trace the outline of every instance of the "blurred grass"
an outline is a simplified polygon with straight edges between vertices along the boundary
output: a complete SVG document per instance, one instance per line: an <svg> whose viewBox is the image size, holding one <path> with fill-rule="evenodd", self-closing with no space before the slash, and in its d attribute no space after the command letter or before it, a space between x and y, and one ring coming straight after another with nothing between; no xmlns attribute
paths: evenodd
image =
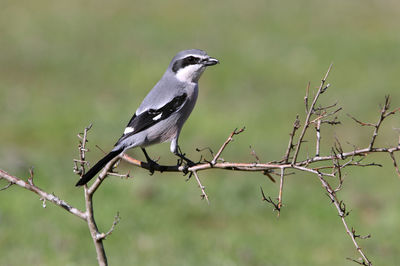
<svg viewBox="0 0 400 266"><path fill-rule="evenodd" d="M398 33L400 5L397 1L343 1L327 2L314 0L293 2L271 1L148 1L144 2L120 1L4 1L0 2L0 156L1 168L22 177L28 177L28 167L35 166L36 184L79 207L83 207L81 191L73 186L77 178L72 174L72 158L76 157L76 134L91 122L89 160L93 162L101 156L96 144L107 150L121 134L121 130L148 91L161 76L173 55L181 49L199 48L220 59L221 64L205 73L200 83L200 96L195 110L183 129L180 145L193 158L198 156L194 148L209 146L216 150L233 128L245 125L247 130L227 148L223 158L239 161L251 161L249 144L264 161L281 158L287 145L288 135L296 114L304 115L303 99L307 81L315 88L331 62L335 65L329 80L333 86L321 101L325 103L339 102L344 108L339 128L323 128L325 154L335 135L359 146L368 140L370 129L358 127L344 114L348 112L365 121L374 121L385 94L391 94L394 106L399 106L398 72L400 68L400 37ZM287 178L284 194L285 207L279 220L260 199L259 185L270 195L277 195L277 185L256 174L217 171L200 173L211 199L210 207L198 199L199 192L193 180L184 183L185 178L175 174L156 174L152 177L140 169L131 168L134 180L108 180L96 195L96 218L101 229L107 231L117 210L122 215L121 223L105 243L110 265L352 265L344 257L358 257L316 177L299 174ZM50 203L44 210L36 196L15 187L0 192L0 256L2 265L96 265L95 253L85 224ZM348 221L362 234L371 233L373 239L360 242L375 265L397 265L400 260L399 237L399 184L388 158L375 155L371 160L384 163L385 169L353 169L349 172L341 196L352 211ZM396 135L392 128L399 127L399 117L387 121L379 145L395 144ZM175 160L169 152L168 143L150 148L151 154L167 164ZM130 154L143 156L134 150ZM120 171L129 169L124 164Z"/></svg>

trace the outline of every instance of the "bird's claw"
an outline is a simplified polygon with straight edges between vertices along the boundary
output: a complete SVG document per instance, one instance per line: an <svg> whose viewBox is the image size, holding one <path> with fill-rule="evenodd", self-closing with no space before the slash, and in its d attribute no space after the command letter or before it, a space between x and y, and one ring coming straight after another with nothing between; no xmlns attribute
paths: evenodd
<svg viewBox="0 0 400 266"><path fill-rule="evenodd" d="M182 171L184 174L184 175L188 174L189 170L188 172L189 167L186 163L185 165L183 165Z"/></svg>
<svg viewBox="0 0 400 266"><path fill-rule="evenodd" d="M193 172L188 169L199 164L200 162L200 161L196 163L185 157L186 153L182 153L178 145L178 152L175 154L180 157L179 158L176 165L184 167L182 169L184 176L188 174L190 171L190 173L186 181L190 179L193 174Z"/></svg>
<svg viewBox="0 0 400 266"><path fill-rule="evenodd" d="M150 173L150 175L153 175L155 171L157 165L158 165L155 161L151 160L147 160L149 161L147 162L149 167L149 169L148 169Z"/></svg>

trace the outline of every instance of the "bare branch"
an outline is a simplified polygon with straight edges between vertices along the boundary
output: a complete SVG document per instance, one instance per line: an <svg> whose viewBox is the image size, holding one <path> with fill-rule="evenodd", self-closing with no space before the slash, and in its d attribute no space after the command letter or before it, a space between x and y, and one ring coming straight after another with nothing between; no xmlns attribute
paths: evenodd
<svg viewBox="0 0 400 266"><path fill-rule="evenodd" d="M316 155L314 156L318 157L320 154L320 146L321 136L320 129L321 125L321 121L322 120L318 119L316 127L316 139L317 137L316 144Z"/></svg>
<svg viewBox="0 0 400 266"><path fill-rule="evenodd" d="M0 191L6 190L7 189L13 185L15 183L9 182L6 186L0 189Z"/></svg>
<svg viewBox="0 0 400 266"><path fill-rule="evenodd" d="M400 170L398 165L397 164L396 159L393 152L389 152L389 154L393 162L393 164L395 168L396 172L400 178Z"/></svg>
<svg viewBox="0 0 400 266"><path fill-rule="evenodd" d="M87 219L86 219L92 239L96 250L97 258L99 265L104 266L108 265L105 251L103 243L103 238L98 238L98 235L100 235L97 225L95 221L93 209L93 194L88 191L87 185L84 185L84 188L85 202Z"/></svg>
<svg viewBox="0 0 400 266"><path fill-rule="evenodd" d="M295 122L293 123L293 127L292 132L288 135L290 135L288 146L284 156L283 161L286 163L288 163L290 155L291 150L294 148L293 141L296 131L300 128L300 124L299 115L297 115L296 118ZM308 93L308 90L307 91Z"/></svg>
<svg viewBox="0 0 400 266"><path fill-rule="evenodd" d="M112 168L113 169L115 164L120 160L120 157L118 156L114 158L108 163L106 165L100 173L96 179L89 188L88 187L87 193L92 194L94 194L107 176L108 176L109 172L112 172Z"/></svg>
<svg viewBox="0 0 400 266"><path fill-rule="evenodd" d="M206 199L206 200L209 205L209 201L208 196L205 191L205 187L202 185L197 173L194 169L193 171L191 171L195 177L198 184L202 192L201 197L202 199Z"/></svg>
<svg viewBox="0 0 400 266"><path fill-rule="evenodd" d="M314 107L321 93L322 93L329 87L329 83L328 85L324 87L327 78L329 74L332 67L332 63L328 69L324 77L321 81L321 84L314 98L306 116L306 119L301 133L298 139L292 161L292 165L296 163L297 158L300 148L302 142L306 131L309 126L309 124L310 118L314 111Z"/></svg>
<svg viewBox="0 0 400 266"><path fill-rule="evenodd" d="M33 192L40 196L40 198L44 199L62 208L72 214L84 220L86 220L86 214L62 200L53 194L48 193L44 191L38 187L34 185L32 185L25 181L15 176L13 176L4 171L0 169L0 178L7 180L8 182Z"/></svg>
<svg viewBox="0 0 400 266"><path fill-rule="evenodd" d="M368 266L373 264L367 264L366 260L365 262L362 258L360 258L357 260L350 258L346 258L346 259L354 262L360 265Z"/></svg>
<svg viewBox="0 0 400 266"><path fill-rule="evenodd" d="M260 160L254 149L252 149L251 145L250 147L251 151L251 155L256 159L256 163L260 163Z"/></svg>
<svg viewBox="0 0 400 266"><path fill-rule="evenodd" d="M350 237L354 245L361 256L363 260L366 264L364 265L372 265L372 264L368 259L357 242L356 239L358 236L355 235L355 231L352 227L352 231L350 231L346 221L345 217L349 215L349 212L346 210L346 206L343 201L340 201L337 199L335 191L330 187L329 183L325 180L321 174L317 174L320 180L322 185L325 189L327 191L328 195L332 202L335 206L341 219L346 231L346 232Z"/></svg>
<svg viewBox="0 0 400 266"><path fill-rule="evenodd" d="M233 140L233 136L242 133L245 129L245 127L243 127L243 128L239 130L235 129L230 135L228 138L220 148L217 153L214 157L210 163L212 164L210 165L215 165L221 154L228 144Z"/></svg>
<svg viewBox="0 0 400 266"><path fill-rule="evenodd" d="M274 212L275 210L279 212L280 210L279 203L275 203L271 198L272 197L266 197L263 190L261 186L260 187L260 188L262 196L262 200L265 201L270 204L274 207Z"/></svg>
<svg viewBox="0 0 400 266"><path fill-rule="evenodd" d="M400 145L395 147L385 148L387 147L379 148L372 148L370 151L369 148L358 149L347 152L343 152L342 154L335 154L327 156L321 156L309 158L305 160L297 162L295 165L288 163L241 163L225 162L217 163L212 166L208 163L200 163L186 169L189 171L197 171L206 170L211 168L215 168L227 170L248 171L261 171L263 172L267 170L285 168L291 168L298 169L301 167L307 166L313 163L327 161L331 161L336 158L337 159L343 160L350 157L359 156L365 156L371 153L387 153L400 151ZM173 165L171 166L161 165L155 166L155 171L164 172L184 172L185 168L182 166ZM146 162L143 162L129 156L129 155L124 154L120 157L124 160L129 163L145 169L150 169Z"/></svg>
<svg viewBox="0 0 400 266"><path fill-rule="evenodd" d="M129 172L126 174L120 174L112 172L110 172L106 173L110 176L114 176L122 178L127 178L131 177Z"/></svg>
<svg viewBox="0 0 400 266"><path fill-rule="evenodd" d="M117 211L116 217L115 215L113 223L110 229L107 233L102 233L97 235L97 240L100 240L105 239L110 235L111 235L114 230L116 226L120 221L119 211L118 213Z"/></svg>
<svg viewBox="0 0 400 266"><path fill-rule="evenodd" d="M276 183L275 179L272 177L270 173L273 171L271 170L266 170L262 173L265 175L274 183Z"/></svg>
<svg viewBox="0 0 400 266"><path fill-rule="evenodd" d="M34 176L33 167L29 167L31 168L29 169L30 177L28 179L28 183L33 186L34 186L34 184L33 180Z"/></svg>
<svg viewBox="0 0 400 266"><path fill-rule="evenodd" d="M278 199L278 218L280 215L280 211L282 207L282 196L284 181L284 168L281 168L280 179L280 185Z"/></svg>
<svg viewBox="0 0 400 266"><path fill-rule="evenodd" d="M378 130L379 130L381 124L386 117L386 113L390 105L390 97L388 96L385 97L385 102L381 110L381 114L378 121L374 126L374 130L369 147L371 150L375 142L376 138L378 134Z"/></svg>
<svg viewBox="0 0 400 266"><path fill-rule="evenodd" d="M261 164L260 159L251 147L251 155L255 158L256 162L229 162L222 159L221 155L229 144L233 141L234 136L243 132L245 128L233 130L215 155L209 147L212 161L201 160L197 163L190 164L190 167L183 165L160 165L156 163L151 164L137 160L125 154L115 158L106 165L91 185L84 185L83 191L85 199L85 212L76 209L54 195L50 194L35 186L33 168L30 169L30 175L27 182L0 169L0 179L4 179L9 183L1 190L5 190L14 184L31 191L39 195L44 207L47 201L57 205L78 217L86 221L97 253L97 258L99 265L107 265L107 259L102 241L113 232L120 219L118 213L109 231L102 234L97 227L93 211L93 196L107 176L115 176L123 178L128 178L129 174L119 174L113 171L121 159L133 165L146 169L161 172L180 172L186 174L194 175L197 183L201 190L201 197L209 203L209 198L199 177L199 172L211 169L218 169L253 172L260 172L276 182L272 175L280 176L280 181L278 198L274 200L266 196L261 186L262 200L272 205L278 212L278 218L283 204L283 191L285 176L297 171L310 173L313 177L317 176L339 215L346 232L349 236L361 258L358 260L348 259L362 265L371 265L371 261L366 256L357 241L361 239L370 238L370 235L364 236L357 234L354 228L349 229L346 218L350 213L345 203L337 198L337 192L343 188L344 168L352 166L362 167L373 166L382 166L377 163L364 163L362 160L372 153L388 153L392 160L396 171L400 178L400 172L394 153L400 151L400 136L396 147L375 147L376 138L385 118L396 113L400 112L400 107L389 111L390 103L390 97L386 96L384 104L381 108L379 118L376 124L364 123L349 115L355 122L363 126L370 126L374 128L369 145L362 148L355 147L351 150L345 150L339 139L335 137L335 141L328 155L321 155L322 135L321 128L326 124L334 126L340 124L336 115L341 109L336 107L337 103L326 106L317 106L318 99L330 86L326 81L332 67L331 63L326 73L309 105L309 93L310 83L308 83L304 99L306 116L302 129L296 141L294 141L295 134L300 128L300 122L298 114L294 122L286 151L283 158L279 161L273 161ZM91 127L89 124L82 134L78 134L79 140L79 158L74 160L74 172L80 176L85 173L85 167L89 165L85 157L88 150L86 146L87 140L87 134ZM316 136L311 139L313 144L315 140L315 156L311 156L305 151L306 159L298 160L302 144L309 140L305 139L306 133L311 124L315 126ZM335 184L333 188L327 180ZM287 169L292 169L291 173Z"/></svg>
<svg viewBox="0 0 400 266"><path fill-rule="evenodd" d="M311 82L308 82L306 89L306 94L304 98L305 108L305 113L307 114L309 111L308 104L308 100L309 90Z"/></svg>
<svg viewBox="0 0 400 266"><path fill-rule="evenodd" d="M369 126L374 127L375 125L370 123L366 123L362 122L351 115L347 113L347 117L348 116L354 120L354 121L362 126Z"/></svg>
<svg viewBox="0 0 400 266"><path fill-rule="evenodd" d="M93 195L111 170L116 162L120 159L116 158L110 161L102 171L99 176L92 185L89 189L87 184L84 185L84 194L86 211L85 212L86 220L89 230L91 236L96 250L98 264L102 266L108 265L107 259L103 243L103 239L109 234L100 233L96 224L94 216L93 207ZM79 160L74 160L74 172L81 176L85 173L85 166L88 164L85 159L85 155L88 150L86 147L88 130L89 131L93 125L89 125L89 126L85 128L83 135L78 133L78 138L81 140L78 145L79 153Z"/></svg>

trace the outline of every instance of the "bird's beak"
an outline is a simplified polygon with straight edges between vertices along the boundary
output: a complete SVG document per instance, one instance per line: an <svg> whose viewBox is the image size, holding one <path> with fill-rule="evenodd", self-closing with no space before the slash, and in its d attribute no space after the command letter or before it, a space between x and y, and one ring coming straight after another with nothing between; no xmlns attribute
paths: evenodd
<svg viewBox="0 0 400 266"><path fill-rule="evenodd" d="M215 65L219 63L219 62L220 61L215 58L209 57L203 60L203 64L206 66L210 66Z"/></svg>

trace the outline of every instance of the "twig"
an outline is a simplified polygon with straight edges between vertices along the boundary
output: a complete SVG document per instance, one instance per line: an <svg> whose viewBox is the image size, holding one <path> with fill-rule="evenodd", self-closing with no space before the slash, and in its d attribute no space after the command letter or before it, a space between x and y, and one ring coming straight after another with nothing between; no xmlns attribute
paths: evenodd
<svg viewBox="0 0 400 266"><path fill-rule="evenodd" d="M260 163L260 159L253 148L250 146L251 152L250 154L256 159L256 163Z"/></svg>
<svg viewBox="0 0 400 266"><path fill-rule="evenodd" d="M348 260L356 263L360 265L367 266L372 264L368 264L361 258L360 258L357 260L350 258L345 258Z"/></svg>
<svg viewBox="0 0 400 266"><path fill-rule="evenodd" d="M243 128L239 130L235 129L230 135L224 143L220 148L217 153L214 157L210 163L211 165L215 165L221 154L227 145L233 140L233 136L242 133L245 129L245 127L243 127Z"/></svg>
<svg viewBox="0 0 400 266"><path fill-rule="evenodd" d="M208 196L205 191L205 187L202 185L200 180L196 171L191 171L195 177L198 184L202 192L201 198L203 199L207 199L206 200L209 205L209 201Z"/></svg>
<svg viewBox="0 0 400 266"><path fill-rule="evenodd" d="M28 179L28 183L33 186L34 186L33 177L34 179L34 174L33 167L30 167L29 171L30 175Z"/></svg>
<svg viewBox="0 0 400 266"><path fill-rule="evenodd" d="M89 193L86 185L84 185L85 204L86 208L86 213L87 219L86 219L92 239L96 250L98 264L102 266L104 266L108 265L107 259L103 243L103 238L96 237L100 234L97 225L95 221L93 209L93 194Z"/></svg>
<svg viewBox="0 0 400 266"><path fill-rule="evenodd" d="M272 177L270 173L272 172L273 174L273 171L271 170L266 170L262 173L265 175L274 183L276 183L275 179Z"/></svg>
<svg viewBox="0 0 400 266"><path fill-rule="evenodd" d="M122 178L128 178L130 177L130 173L124 174L120 174L112 172L108 172L107 175L112 176L114 176Z"/></svg>
<svg viewBox="0 0 400 266"><path fill-rule="evenodd" d="M389 112L387 115L387 110L389 109L390 105L390 98L389 96L385 96L385 102L381 110L381 114L378 121L374 126L374 130L369 147L371 150L373 146L377 137L379 128L380 128L381 124L386 117L392 114L394 114L394 112Z"/></svg>
<svg viewBox="0 0 400 266"><path fill-rule="evenodd" d="M398 165L397 164L396 159L393 153L394 152L389 152L389 154L393 162L394 167L396 171L396 172L400 178L400 170Z"/></svg>
<svg viewBox="0 0 400 266"><path fill-rule="evenodd" d="M0 191L6 190L7 189L13 185L15 184L11 182L10 181L7 185L0 189Z"/></svg>
<svg viewBox="0 0 400 266"><path fill-rule="evenodd" d="M316 129L316 139L317 137L316 146L316 155L314 156L318 157L320 154L320 146L321 136L320 129L321 125L321 121L322 120L318 119Z"/></svg>
<svg viewBox="0 0 400 266"><path fill-rule="evenodd" d="M117 157L110 161L104 168L97 179L93 183L89 188L88 185L84 185L85 211L86 220L89 230L91 236L96 250L98 264L102 266L108 265L107 258L104 247L103 242L108 233L100 233L95 220L93 209L93 196L94 194L113 167L115 163L120 159ZM79 133L78 136L81 140L78 146L79 150L79 160L75 160L75 167L77 162L79 162L80 166L78 169L74 169L74 172L81 176L85 173L85 166L87 163L85 160L85 154L88 150L86 147L88 130L89 131L93 125L89 125L85 129L82 137Z"/></svg>
<svg viewBox="0 0 400 266"><path fill-rule="evenodd" d="M105 239L110 235L111 235L114 230L116 226L120 221L121 217L120 219L119 212L117 212L116 217L115 215L113 223L110 229L107 233L102 233L97 235L97 239L99 240L101 239Z"/></svg>
<svg viewBox="0 0 400 266"><path fill-rule="evenodd" d="M323 177L319 172L318 176L320 180L322 185L325 189L327 192L329 197L334 204L338 212L346 231L346 232L350 237L354 245L361 256L366 265L372 265L372 264L368 259L360 247L356 240L356 237L354 229L350 231L346 221L345 218L350 213L346 211L346 206L342 201L338 201L335 191L331 188L329 184Z"/></svg>
<svg viewBox="0 0 400 266"><path fill-rule="evenodd" d="M306 93L304 98L305 108L305 113L307 114L309 111L308 104L308 100L309 90L311 82L308 82L306 89Z"/></svg>
<svg viewBox="0 0 400 266"><path fill-rule="evenodd" d="M279 203L275 203L271 198L272 197L266 197L263 190L261 186L260 187L260 188L262 196L262 200L265 201L270 204L274 207L274 212L275 210L279 212L280 212L280 210Z"/></svg>
<svg viewBox="0 0 400 266"><path fill-rule="evenodd" d="M307 129L309 125L310 118L313 113L314 109L314 107L321 93L322 93L329 87L328 84L324 87L326 81L330 71L332 67L332 63L328 69L324 77L321 81L321 84L314 98L306 116L306 119L301 133L298 139L292 161L292 165L296 163L297 158L303 138Z"/></svg>
<svg viewBox="0 0 400 266"><path fill-rule="evenodd" d="M281 168L280 179L280 184L278 200L278 218L280 215L280 211L282 207L282 196L284 181L284 168Z"/></svg>
<svg viewBox="0 0 400 266"><path fill-rule="evenodd" d="M4 171L0 169L0 178L2 178L6 180L10 183L14 184L18 186L33 192L40 196L40 198L44 199L60 207L74 215L84 220L86 220L86 214L78 209L72 206L63 200L62 200L53 194L48 193L44 191L40 188L34 185L32 185L25 181L15 176L11 175Z"/></svg>
<svg viewBox="0 0 400 266"><path fill-rule="evenodd" d="M297 114L295 122L293 123L293 127L292 132L288 135L290 135L288 146L285 153L283 161L286 163L288 163L290 155L290 153L294 146L293 144L293 140L296 132L299 128L300 126L299 114L298 116ZM305 98L306 103L307 102L307 98ZM306 97L308 97L307 95Z"/></svg>
<svg viewBox="0 0 400 266"><path fill-rule="evenodd" d="M362 126L369 126L373 127L376 125L369 123L365 123L357 119L351 115L347 113L347 117L348 116L354 120L354 121Z"/></svg>
<svg viewBox="0 0 400 266"><path fill-rule="evenodd" d="M89 149L86 149L87 138L87 134L90 129L92 128L92 124L89 125L89 126L84 129L84 132L82 140L80 147L80 156L82 161L85 161L85 152L89 151L87 150Z"/></svg>

